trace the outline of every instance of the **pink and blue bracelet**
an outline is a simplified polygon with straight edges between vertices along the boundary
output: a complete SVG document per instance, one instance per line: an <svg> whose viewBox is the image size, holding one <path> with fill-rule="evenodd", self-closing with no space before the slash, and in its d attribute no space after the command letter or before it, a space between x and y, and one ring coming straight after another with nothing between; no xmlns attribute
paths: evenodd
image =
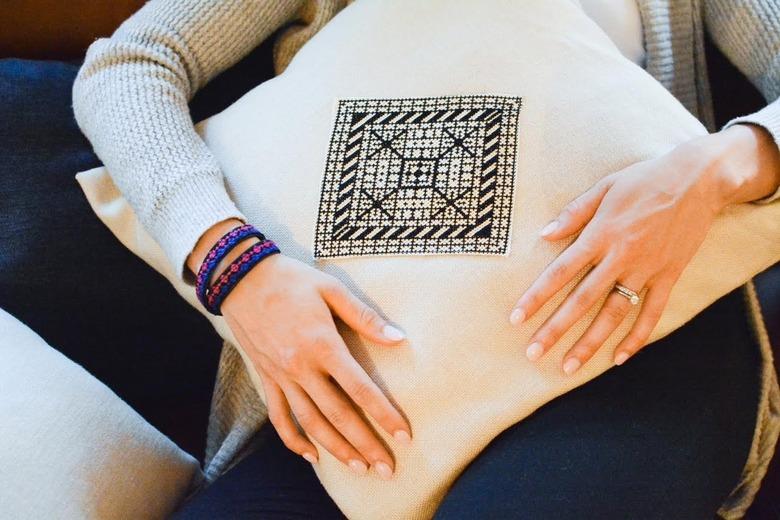
<svg viewBox="0 0 780 520"><path fill-rule="evenodd" d="M214 314L221 315L220 308L223 301L243 277L255 266L268 256L281 252L273 241L267 239L249 247L226 268L211 287L208 292L207 296L208 308Z"/></svg>
<svg viewBox="0 0 780 520"><path fill-rule="evenodd" d="M276 245L253 226L249 224L245 224L233 229L221 237L208 252L201 265L196 276L195 290L198 299L209 312L216 315L221 315L221 304L236 285L249 271L253 267L268 256L280 252ZM249 247L226 268L217 279L213 285L209 286L210 281L218 264L240 243L251 237L256 237L261 241Z"/></svg>

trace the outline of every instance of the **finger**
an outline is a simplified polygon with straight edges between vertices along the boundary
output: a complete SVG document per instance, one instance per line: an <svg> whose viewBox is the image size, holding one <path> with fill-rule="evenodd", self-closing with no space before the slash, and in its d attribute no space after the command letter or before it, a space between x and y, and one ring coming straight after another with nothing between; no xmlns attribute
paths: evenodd
<svg viewBox="0 0 780 520"><path fill-rule="evenodd" d="M514 325L518 325L534 314L556 293L563 287L584 267L593 259L594 255L576 241L566 249L552 262L548 265L542 273L520 297L510 315L510 322Z"/></svg>
<svg viewBox="0 0 780 520"><path fill-rule="evenodd" d="M342 345L333 350L333 355L325 359L324 368L335 380L347 395L362 409L401 444L408 445L411 440L410 427L400 413L393 405L382 391L353 357L337 333L333 341Z"/></svg>
<svg viewBox="0 0 780 520"><path fill-rule="evenodd" d="M563 364L564 372L568 374L573 373L586 363L604 343L625 318L633 306L627 298L613 289L604 302L599 312L587 329L567 353L564 357ZM638 274L623 278L619 283L640 293L645 284L648 277Z"/></svg>
<svg viewBox="0 0 780 520"><path fill-rule="evenodd" d="M265 393L269 419L287 448L300 455L309 462L313 464L318 462L318 452L316 448L298 429L291 416L292 411L286 398L280 387L267 374L262 373L262 380Z"/></svg>
<svg viewBox="0 0 780 520"><path fill-rule="evenodd" d="M333 276L321 289L320 293L330 308L350 327L363 336L377 342L385 344L395 344L405 339L405 334L397 328L391 325L378 314L375 310L364 303L358 298L340 281Z"/></svg>
<svg viewBox="0 0 780 520"><path fill-rule="evenodd" d="M331 381L329 377L323 374L319 377L313 377L306 380L303 387L327 420L347 441L359 451L382 478L387 479L392 477L394 463L392 457L378 437L377 433L372 429L364 418L358 414L354 407L342 390Z"/></svg>
<svg viewBox="0 0 780 520"><path fill-rule="evenodd" d="M532 336L526 352L528 358L532 361L539 359L546 352L564 335L567 330L587 312L613 283L616 277L616 271L611 262L605 259L589 272L566 297L564 301L558 308L539 328ZM568 367L573 371L579 367Z"/></svg>
<svg viewBox="0 0 780 520"><path fill-rule="evenodd" d="M547 240L558 240L574 234L584 227L592 218L596 212L604 196L612 185L608 178L604 178L582 194L568 203L554 220L550 222L540 231L540 235Z"/></svg>
<svg viewBox="0 0 780 520"><path fill-rule="evenodd" d="M250 356L253 366L260 376L265 396L269 419L286 447L313 464L318 462L319 458L318 450L299 430L292 419L290 406L282 390L276 382L263 367L259 359L255 356ZM245 352L258 352L246 349L254 344L239 323L229 323L231 329Z"/></svg>
<svg viewBox="0 0 780 520"><path fill-rule="evenodd" d="M650 335L660 319L670 295L675 280L659 280L648 289L642 308L631 330L616 347L614 360L616 365L621 365L638 351L645 346Z"/></svg>
<svg viewBox="0 0 780 520"><path fill-rule="evenodd" d="M284 385L283 390L297 421L306 434L312 437L330 453L357 474L364 475L368 472L368 464L360 452L345 439L327 420L316 405L303 389L295 383L291 381Z"/></svg>

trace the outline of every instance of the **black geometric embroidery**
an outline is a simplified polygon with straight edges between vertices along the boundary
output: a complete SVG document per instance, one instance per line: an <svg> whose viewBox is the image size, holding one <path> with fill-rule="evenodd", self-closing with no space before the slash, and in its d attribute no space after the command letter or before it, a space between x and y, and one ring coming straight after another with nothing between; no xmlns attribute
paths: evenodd
<svg viewBox="0 0 780 520"><path fill-rule="evenodd" d="M522 100L518 97L496 96L456 96L447 97L399 99L352 99L339 101L323 182L315 235L314 258L369 255L470 253L483 254L507 254L512 210L517 122Z"/></svg>

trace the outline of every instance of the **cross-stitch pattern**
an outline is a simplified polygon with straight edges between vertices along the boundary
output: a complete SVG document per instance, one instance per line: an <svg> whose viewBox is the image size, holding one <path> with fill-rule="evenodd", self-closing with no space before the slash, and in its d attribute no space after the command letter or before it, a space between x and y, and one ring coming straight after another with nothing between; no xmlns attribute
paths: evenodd
<svg viewBox="0 0 780 520"><path fill-rule="evenodd" d="M517 122L522 100L518 97L494 96L456 96L447 97L399 99L351 99L339 101L323 182L315 235L314 256L318 258L367 255L468 253L485 254L507 254L513 195Z"/></svg>

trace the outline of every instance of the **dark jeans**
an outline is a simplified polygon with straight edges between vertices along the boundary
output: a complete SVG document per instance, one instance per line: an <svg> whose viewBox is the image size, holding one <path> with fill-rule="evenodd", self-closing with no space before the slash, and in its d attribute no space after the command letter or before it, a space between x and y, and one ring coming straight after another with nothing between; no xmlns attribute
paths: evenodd
<svg viewBox="0 0 780 520"><path fill-rule="evenodd" d="M680 330L649 348L623 366L554 401L495 439L458 479L439 510L439 519L528 518L711 518L740 475L755 429L759 356L739 290L721 299ZM98 164L71 118L69 91L76 65L0 60L0 241L0 304L102 379L153 422L160 424L166 417L150 415L162 392L171 401L162 403L169 412L211 386L217 351L215 337L203 319L185 305L158 275L119 245L92 214L73 178L75 172ZM269 425L258 434L256 451L182 508L178 518L337 518L341 516L305 461L287 451ZM206 91L194 105L199 118L224 106L227 101ZM234 76L227 84L240 94L242 76ZM251 56L243 71L260 68Z"/></svg>
<svg viewBox="0 0 780 520"><path fill-rule="evenodd" d="M516 519L710 519L737 482L751 444L756 418L759 354L746 318L746 310L739 290L727 295L675 333L654 344L624 365L553 401L497 437L459 477L436 514L439 520ZM259 448L178 512L177 519L232 519L343 518L322 488L307 462L287 451L269 425L259 434Z"/></svg>

